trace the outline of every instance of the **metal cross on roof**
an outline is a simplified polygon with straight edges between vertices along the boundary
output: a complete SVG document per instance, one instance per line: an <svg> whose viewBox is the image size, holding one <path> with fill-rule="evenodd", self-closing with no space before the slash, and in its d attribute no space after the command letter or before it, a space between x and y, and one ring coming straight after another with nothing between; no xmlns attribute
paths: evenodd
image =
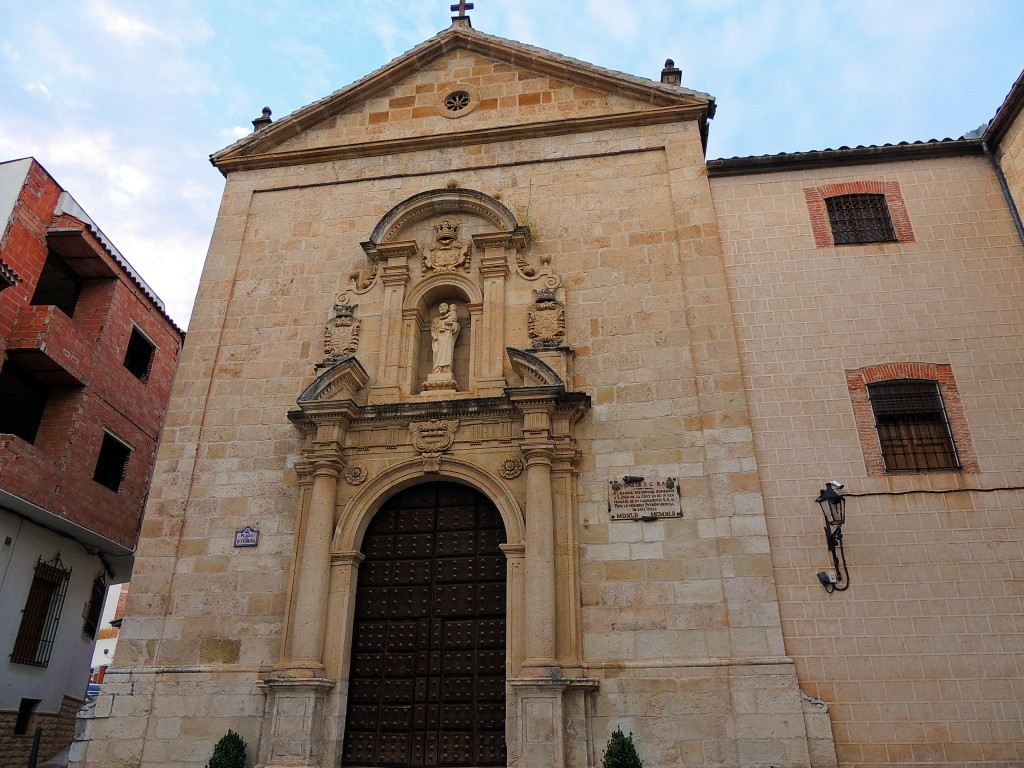
<svg viewBox="0 0 1024 768"><path fill-rule="evenodd" d="M451 11L460 14L456 17L452 17L455 19L464 19L468 18L466 12L474 9L474 4L470 2L465 2L465 0L460 0L459 3L451 6Z"/></svg>

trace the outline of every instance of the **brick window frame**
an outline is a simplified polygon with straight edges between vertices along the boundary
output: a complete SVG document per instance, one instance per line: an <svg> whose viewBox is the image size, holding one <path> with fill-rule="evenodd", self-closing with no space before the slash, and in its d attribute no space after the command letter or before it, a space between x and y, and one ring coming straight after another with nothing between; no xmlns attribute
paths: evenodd
<svg viewBox="0 0 1024 768"><path fill-rule="evenodd" d="M804 195L817 248L836 247L834 241L825 200L834 196L862 194L884 195L897 241L901 243L915 242L915 238L899 183L894 181L850 181L830 184L804 189Z"/></svg>
<svg viewBox="0 0 1024 768"><path fill-rule="evenodd" d="M846 376L859 438L868 476L882 476L908 473L916 470L890 470L886 468L875 423L875 417L869 397L868 386L875 383L906 380L932 381L938 384L960 465L960 469L936 470L918 470L930 472L940 471L978 473L980 469L974 448L960 394L950 364L939 364L898 362L882 364L846 371Z"/></svg>

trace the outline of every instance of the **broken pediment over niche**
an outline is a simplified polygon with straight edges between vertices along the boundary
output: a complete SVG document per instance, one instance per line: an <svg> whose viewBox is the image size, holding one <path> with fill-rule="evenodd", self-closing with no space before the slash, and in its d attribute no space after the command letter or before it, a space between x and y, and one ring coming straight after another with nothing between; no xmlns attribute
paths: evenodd
<svg viewBox="0 0 1024 768"><path fill-rule="evenodd" d="M304 410L329 407L333 404L353 405L361 403L364 399L364 389L369 379L367 372L355 357L350 356L340 360L318 375L312 383L302 392L297 401L300 408Z"/></svg>

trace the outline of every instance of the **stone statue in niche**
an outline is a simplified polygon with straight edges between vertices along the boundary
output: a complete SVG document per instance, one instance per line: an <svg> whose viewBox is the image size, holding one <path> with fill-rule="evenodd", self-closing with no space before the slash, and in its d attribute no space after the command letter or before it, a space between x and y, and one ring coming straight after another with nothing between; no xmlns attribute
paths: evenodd
<svg viewBox="0 0 1024 768"><path fill-rule="evenodd" d="M336 304L333 308L332 315L326 324L324 343L325 362L337 361L355 354L358 348L359 340L360 320L354 317L354 312L359 305Z"/></svg>
<svg viewBox="0 0 1024 768"><path fill-rule="evenodd" d="M456 390L457 386L452 371L455 344L461 329L456 303L442 302L438 307L438 315L431 323L432 370L423 384L424 390Z"/></svg>
<svg viewBox="0 0 1024 768"><path fill-rule="evenodd" d="M555 290L550 288L544 288L536 291L535 303L528 311L528 333L533 348L549 348L563 346L566 332L564 304L556 298Z"/></svg>
<svg viewBox="0 0 1024 768"><path fill-rule="evenodd" d="M422 265L424 273L432 271L441 272L455 272L459 270L469 271L472 243L458 239L459 229L462 223L461 219L455 218L443 218L435 226L435 242L422 252Z"/></svg>

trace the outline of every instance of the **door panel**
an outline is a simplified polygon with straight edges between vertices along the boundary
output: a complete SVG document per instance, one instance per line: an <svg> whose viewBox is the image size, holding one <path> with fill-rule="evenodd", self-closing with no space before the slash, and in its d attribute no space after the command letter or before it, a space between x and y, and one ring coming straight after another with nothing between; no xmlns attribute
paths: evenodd
<svg viewBox="0 0 1024 768"><path fill-rule="evenodd" d="M408 489L389 500L373 518L365 536L357 590L349 701L343 757L344 765L359 768L430 766L505 766L505 624L506 560L499 547L506 540L498 510L480 493L453 483L428 483Z"/></svg>

